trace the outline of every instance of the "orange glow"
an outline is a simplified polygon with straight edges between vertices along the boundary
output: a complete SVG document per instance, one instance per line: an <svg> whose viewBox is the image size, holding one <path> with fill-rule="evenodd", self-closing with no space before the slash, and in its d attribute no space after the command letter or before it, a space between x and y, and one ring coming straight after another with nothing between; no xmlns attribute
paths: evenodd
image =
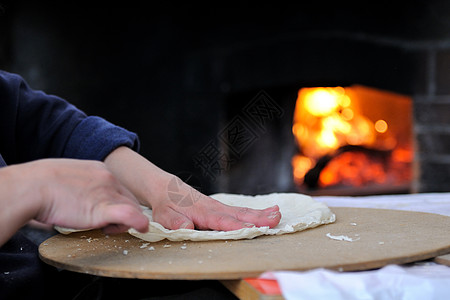
<svg viewBox="0 0 450 300"><path fill-rule="evenodd" d="M379 121L376 121L374 126L376 131L380 133L384 133L388 130L388 126L386 122L387 121L381 120L377 120Z"/></svg>
<svg viewBox="0 0 450 300"><path fill-rule="evenodd" d="M326 116L335 111L339 104L339 94L332 89L315 89L304 95L305 107L309 113L315 116Z"/></svg>
<svg viewBox="0 0 450 300"><path fill-rule="evenodd" d="M340 155L329 163L323 170L320 175L319 180L321 186L333 185L340 184L354 186L361 186L370 183L384 183L386 176L382 162L371 160L368 156L363 153L355 152L348 152Z"/></svg>
<svg viewBox="0 0 450 300"><path fill-rule="evenodd" d="M303 183L303 179L305 175L310 169L313 165L311 159L308 158L304 156L299 155L295 155L292 160L292 164L294 167L293 173L295 182L299 184Z"/></svg>
<svg viewBox="0 0 450 300"><path fill-rule="evenodd" d="M317 161L325 156L335 156L322 170L319 177L319 185L323 187L341 184L359 186L366 184L380 184L392 179L388 169L392 167L399 168L407 168L407 171L393 171L394 176L401 174L406 177L411 177L410 165L413 157L411 137L411 99L405 96L361 86L331 87L303 88L299 90L294 115L294 121L292 129L300 154L293 157L292 162L295 183L302 185L305 174L314 167ZM370 157L370 150L376 150L382 153L389 153L390 157L382 162ZM341 148L349 145L365 151L337 153ZM401 179L395 178L395 183L409 178Z"/></svg>

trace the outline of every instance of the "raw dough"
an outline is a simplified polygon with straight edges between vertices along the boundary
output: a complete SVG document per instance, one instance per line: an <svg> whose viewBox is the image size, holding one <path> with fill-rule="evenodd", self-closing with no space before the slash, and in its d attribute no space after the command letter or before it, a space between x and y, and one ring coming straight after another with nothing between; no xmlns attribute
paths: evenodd
<svg viewBox="0 0 450 300"><path fill-rule="evenodd" d="M210 231L185 229L171 230L165 228L158 223L152 221L152 210L148 208L144 207L144 214L150 219L149 230L147 233L141 233L133 229L128 230L130 234L145 241L154 242L166 239L173 241L191 240L195 241L241 239L250 239L262 235L277 235L299 231L325 224L331 223L335 221L335 215L325 204L314 200L309 196L296 193L275 193L264 195L252 196L220 193L211 195L211 197L228 205L248 207L256 209L263 209L275 205L279 206L282 217L280 222L275 228L263 227L244 228L232 231Z"/></svg>
<svg viewBox="0 0 450 300"><path fill-rule="evenodd" d="M54 229L58 231L58 232L62 234L67 234L65 235L72 233L86 231L92 230L94 228L84 229L77 229L62 227L58 226L54 226Z"/></svg>

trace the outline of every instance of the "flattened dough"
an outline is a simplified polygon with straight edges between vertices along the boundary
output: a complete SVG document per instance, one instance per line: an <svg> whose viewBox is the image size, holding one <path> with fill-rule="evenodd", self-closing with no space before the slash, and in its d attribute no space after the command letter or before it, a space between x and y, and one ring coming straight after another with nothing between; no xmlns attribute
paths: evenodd
<svg viewBox="0 0 450 300"><path fill-rule="evenodd" d="M232 231L211 231L184 229L172 230L167 229L152 220L152 210L145 207L144 212L149 219L149 231L146 233L141 233L133 229L128 230L130 234L143 240L154 242L166 239L173 241L178 241L189 240L194 241L250 239L262 235L279 235L303 230L325 224L333 223L335 220L335 214L323 203L316 201L309 196L296 193L275 193L263 195L252 196L222 193L211 195L211 197L228 205L263 209L275 205L279 206L282 217L280 222L275 228L263 227L245 228Z"/></svg>

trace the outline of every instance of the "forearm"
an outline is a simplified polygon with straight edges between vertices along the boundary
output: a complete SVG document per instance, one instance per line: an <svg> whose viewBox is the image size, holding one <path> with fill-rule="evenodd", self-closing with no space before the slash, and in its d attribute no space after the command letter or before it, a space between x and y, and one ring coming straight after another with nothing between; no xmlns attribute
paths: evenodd
<svg viewBox="0 0 450 300"><path fill-rule="evenodd" d="M4 244L11 236L37 214L40 206L39 202L38 191L33 191L31 186L33 182L29 180L28 175L34 171L26 168L32 168L32 165L15 165L13 166L5 167L0 169L0 204L1 208L0 213L0 237L0 246Z"/></svg>

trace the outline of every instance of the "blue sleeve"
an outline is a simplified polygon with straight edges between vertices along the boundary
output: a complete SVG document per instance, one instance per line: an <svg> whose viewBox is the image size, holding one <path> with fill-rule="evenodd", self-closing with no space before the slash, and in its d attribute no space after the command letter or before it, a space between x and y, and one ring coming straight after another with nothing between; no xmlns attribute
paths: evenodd
<svg viewBox="0 0 450 300"><path fill-rule="evenodd" d="M25 81L18 75L0 71L0 153L8 164L24 162L42 158L58 158L62 157L69 158L103 160L111 151L120 146L128 146L137 152L139 149L139 141L136 134L114 125L101 118L93 116L88 116L77 108L61 98L31 89Z"/></svg>
<svg viewBox="0 0 450 300"><path fill-rule="evenodd" d="M136 151L139 151L139 141L137 135L110 123L99 117L93 116L89 116L82 120L74 129L66 145L63 157L71 158L103 160L110 153L119 146L126 146Z"/></svg>

